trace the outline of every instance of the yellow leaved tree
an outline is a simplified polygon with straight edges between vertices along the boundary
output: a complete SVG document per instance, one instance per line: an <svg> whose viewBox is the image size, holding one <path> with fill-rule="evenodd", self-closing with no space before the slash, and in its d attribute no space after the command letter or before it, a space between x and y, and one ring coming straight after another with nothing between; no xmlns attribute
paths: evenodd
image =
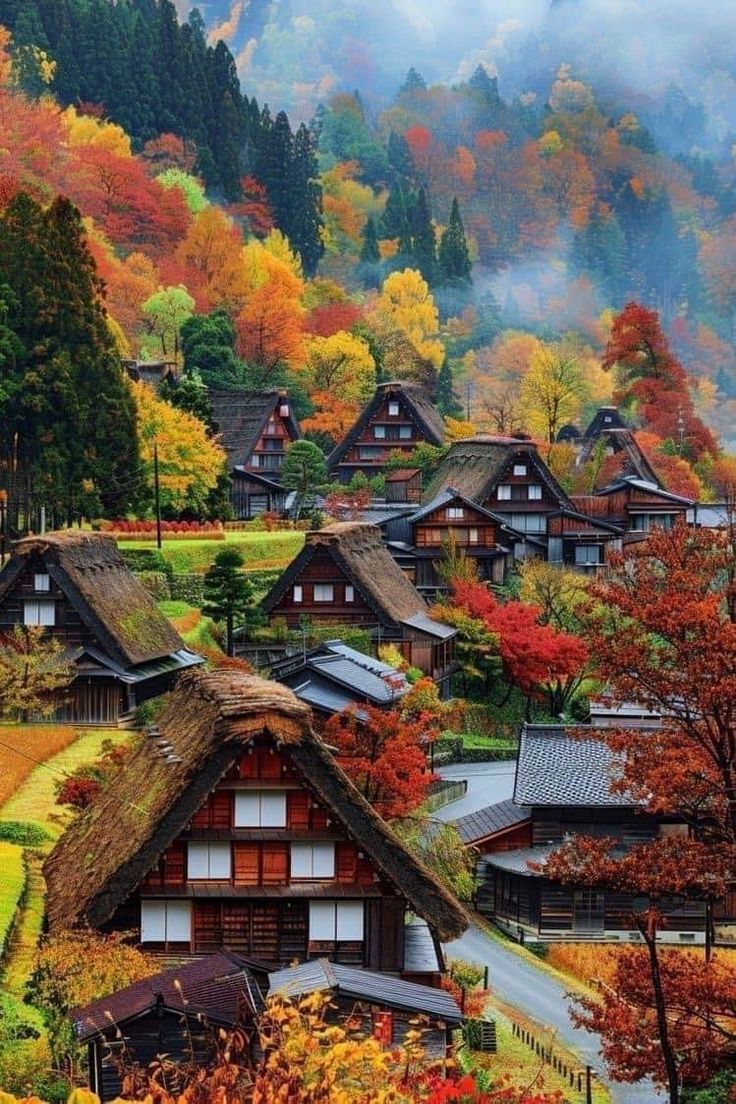
<svg viewBox="0 0 736 1104"><path fill-rule="evenodd" d="M576 421L587 396L587 388L582 368L580 351L572 342L562 341L553 344L543 343L532 353L529 368L521 384L521 403L528 432L552 445L563 425Z"/></svg>
<svg viewBox="0 0 736 1104"><path fill-rule="evenodd" d="M376 366L367 341L346 331L340 331L328 337L315 337L309 345L307 364L313 389L329 392L338 400L365 402L374 394L376 379Z"/></svg>
<svg viewBox="0 0 736 1104"><path fill-rule="evenodd" d="M215 488L225 468L226 454L215 439L208 436L206 426L194 416L159 399L152 387L142 383L131 383L136 406L138 432L142 465L151 495L153 488L154 447L157 447L162 508L176 512L186 508L201 509L209 492Z"/></svg>
<svg viewBox="0 0 736 1104"><path fill-rule="evenodd" d="M61 116L66 132L67 144L71 147L95 146L119 157L129 158L133 156L130 138L120 125L88 115L79 113L74 106L70 106L63 111Z"/></svg>
<svg viewBox="0 0 736 1104"><path fill-rule="evenodd" d="M419 271L408 268L402 271L391 273L384 282L377 303L377 315L385 323L404 334L419 356L439 370L443 362L445 353L443 345L439 338L439 317L437 308L427 283Z"/></svg>

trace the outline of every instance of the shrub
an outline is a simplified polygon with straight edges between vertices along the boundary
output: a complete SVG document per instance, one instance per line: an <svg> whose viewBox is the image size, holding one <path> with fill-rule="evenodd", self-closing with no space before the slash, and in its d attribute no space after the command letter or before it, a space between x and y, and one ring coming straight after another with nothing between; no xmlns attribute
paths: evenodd
<svg viewBox="0 0 736 1104"><path fill-rule="evenodd" d="M103 754L95 763L82 766L70 776L55 785L57 804L70 806L79 810L87 808L94 803L102 789L108 784L117 772L131 750L127 746L113 745L109 740L103 744Z"/></svg>
<svg viewBox="0 0 736 1104"><path fill-rule="evenodd" d="M12 929L16 913L25 885L26 872L22 849L15 844L0 841L0 954L4 951L8 937Z"/></svg>
<svg viewBox="0 0 736 1104"><path fill-rule="evenodd" d="M0 821L0 841L18 844L27 848L36 848L41 846L51 838L48 832L40 825L32 822L18 821Z"/></svg>
<svg viewBox="0 0 736 1104"><path fill-rule="evenodd" d="M134 713L134 723L137 729L145 729L148 725L153 724L164 708L166 698L162 696L156 698L152 698L138 705Z"/></svg>
<svg viewBox="0 0 736 1104"><path fill-rule="evenodd" d="M144 571L139 574L139 579L141 583L151 596L157 601L161 601L168 600L171 595L171 586L169 577L164 571Z"/></svg>

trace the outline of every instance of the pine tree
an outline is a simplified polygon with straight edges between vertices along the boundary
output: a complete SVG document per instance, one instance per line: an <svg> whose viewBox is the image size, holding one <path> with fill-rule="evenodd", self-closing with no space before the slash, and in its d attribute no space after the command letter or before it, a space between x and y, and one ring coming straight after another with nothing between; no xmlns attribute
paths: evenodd
<svg viewBox="0 0 736 1104"><path fill-rule="evenodd" d="M281 481L284 488L296 492L292 513L297 519L303 508L311 508L318 490L327 483L328 475L324 455L318 446L310 441L302 439L294 442L287 450L281 473Z"/></svg>
<svg viewBox="0 0 736 1104"><path fill-rule="evenodd" d="M411 95L428 90L425 81L421 74L412 66L399 90L398 96L407 95Z"/></svg>
<svg viewBox="0 0 736 1104"><path fill-rule="evenodd" d="M449 361L445 358L438 374L436 404L437 408L443 416L455 418L462 417L463 411L454 391L452 370Z"/></svg>
<svg viewBox="0 0 736 1104"><path fill-rule="evenodd" d="M203 613L217 622L226 622L226 648L228 656L232 656L234 651L234 632L236 619L242 625L248 621L253 612L253 585L243 570L244 558L240 551L235 547L222 549L216 556L213 563L204 576L204 600L202 608Z"/></svg>
<svg viewBox="0 0 736 1104"><path fill-rule="evenodd" d="M457 198L454 198L448 225L442 235L438 253L439 277L442 284L457 288L465 288L470 285L472 266Z"/></svg>
<svg viewBox="0 0 736 1104"><path fill-rule="evenodd" d="M294 136L291 176L292 195L290 217L287 225L282 228L289 238L291 245L300 255L306 276L312 276L316 273L318 264L324 252L322 233L324 222L322 214L322 189L319 179L319 172L314 138L306 126L302 123Z"/></svg>
<svg viewBox="0 0 736 1104"><path fill-rule="evenodd" d="M393 180L402 183L408 183L414 179L414 166L410 150L405 137L392 130L389 135L387 146L387 157Z"/></svg>
<svg viewBox="0 0 736 1104"><path fill-rule="evenodd" d="M437 273L437 262L435 233L426 192L422 187L418 193L416 205L413 212L411 253L417 267L431 288L434 284Z"/></svg>
<svg viewBox="0 0 736 1104"><path fill-rule="evenodd" d="M361 262L365 264L375 265L379 263L381 259L379 247L379 241L375 222L372 216L369 216L364 227L362 237L362 245L360 255Z"/></svg>
<svg viewBox="0 0 736 1104"><path fill-rule="evenodd" d="M45 212L33 199L21 193L9 204L0 220L0 283L10 286L13 298L6 302L7 327L14 332L25 353L16 356L12 374L4 382L0 423L0 446L5 464L19 472L25 486L10 486L11 512L17 518L21 506L28 520L35 505L46 505L49 522L66 523L81 515L124 512L133 500L139 466L133 402L101 302L101 284L86 244L80 214L66 199L57 198Z"/></svg>

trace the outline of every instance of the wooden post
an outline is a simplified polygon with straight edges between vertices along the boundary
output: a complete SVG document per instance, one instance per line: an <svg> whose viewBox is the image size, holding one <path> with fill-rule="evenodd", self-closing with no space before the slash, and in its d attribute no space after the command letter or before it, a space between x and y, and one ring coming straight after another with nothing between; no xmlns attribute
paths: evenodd
<svg viewBox="0 0 736 1104"><path fill-rule="evenodd" d="M592 1069L590 1065L586 1065L586 1104L592 1104Z"/></svg>

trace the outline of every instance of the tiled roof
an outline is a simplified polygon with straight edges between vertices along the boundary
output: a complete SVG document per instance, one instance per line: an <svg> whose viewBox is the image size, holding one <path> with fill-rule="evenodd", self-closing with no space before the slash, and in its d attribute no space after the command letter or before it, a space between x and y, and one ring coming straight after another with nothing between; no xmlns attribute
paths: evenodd
<svg viewBox="0 0 736 1104"><path fill-rule="evenodd" d="M205 1014L217 1023L232 1024L236 1022L242 1009L246 1008L252 1013L260 1011L263 1005L260 989L249 968L251 962L229 952L218 952L194 961L168 969L118 990L107 996L89 1004L72 1010L69 1015L78 1039L83 1040L110 1029L112 1025L125 1022L160 1003L165 1007L177 1011ZM259 969L265 975L268 967L260 964Z"/></svg>
<svg viewBox="0 0 736 1104"><path fill-rule="evenodd" d="M328 990L349 998L438 1017L451 1024L459 1023L462 1018L461 1010L452 996L444 990L404 980L384 974L350 967L318 959L269 974L269 994L281 993L287 996L295 997L314 992Z"/></svg>
<svg viewBox="0 0 736 1104"><path fill-rule="evenodd" d="M470 845L506 829L522 823L530 818L532 812L529 808L517 805L514 801L509 799L468 814L458 819L455 823L458 832L464 843Z"/></svg>
<svg viewBox="0 0 736 1104"><path fill-rule="evenodd" d="M486 864L494 868L530 877L541 877L541 872L532 868L537 865L543 866L554 851L559 850L559 845L541 846L493 853L485 857Z"/></svg>
<svg viewBox="0 0 736 1104"><path fill-rule="evenodd" d="M579 737L580 729L572 730L563 726L525 725L522 731L517 761L514 802L523 806L567 806L636 807L639 803L625 793L611 792L611 784L621 773L620 761L602 740L592 737Z"/></svg>

